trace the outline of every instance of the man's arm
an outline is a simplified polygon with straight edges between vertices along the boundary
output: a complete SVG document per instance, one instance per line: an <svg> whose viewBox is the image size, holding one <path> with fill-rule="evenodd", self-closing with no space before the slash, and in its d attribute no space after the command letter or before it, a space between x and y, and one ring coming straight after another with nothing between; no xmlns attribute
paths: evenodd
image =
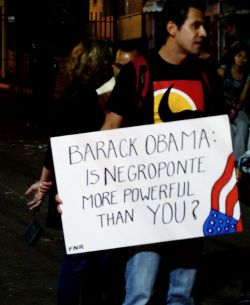
<svg viewBox="0 0 250 305"><path fill-rule="evenodd" d="M119 128L124 126L124 122L128 120L133 112L134 108L134 102L136 95L135 89L136 77L134 65L131 62L123 66L118 76L114 87L108 100L106 104L106 114L104 123L100 130L114 129Z"/></svg>
<svg viewBox="0 0 250 305"><path fill-rule="evenodd" d="M106 114L105 120L103 126L102 125L101 130L105 130L119 128L122 126L123 120L123 116L117 115L119 114L112 112L110 112Z"/></svg>

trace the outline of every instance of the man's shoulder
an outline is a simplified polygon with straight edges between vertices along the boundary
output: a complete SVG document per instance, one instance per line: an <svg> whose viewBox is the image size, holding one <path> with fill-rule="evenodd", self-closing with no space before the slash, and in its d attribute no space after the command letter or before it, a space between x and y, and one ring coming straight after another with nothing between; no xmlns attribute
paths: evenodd
<svg viewBox="0 0 250 305"><path fill-rule="evenodd" d="M194 66L200 70L209 70L210 68L210 63L209 61L204 59L197 56L191 56L190 59L190 64Z"/></svg>
<svg viewBox="0 0 250 305"><path fill-rule="evenodd" d="M214 74L218 75L217 72L218 66L216 61L214 60L207 60L199 58L197 58L198 66L200 70L206 72L206 73L214 75Z"/></svg>
<svg viewBox="0 0 250 305"><path fill-rule="evenodd" d="M150 67L155 64L155 61L156 63L158 56L159 58L158 52L154 51L152 51L145 54L135 57L130 63L130 65L135 65L133 66L140 65L145 65L149 67Z"/></svg>
<svg viewBox="0 0 250 305"><path fill-rule="evenodd" d="M148 57L143 55L139 55L141 56L138 56L132 59L131 62L133 65L148 65L149 63Z"/></svg>

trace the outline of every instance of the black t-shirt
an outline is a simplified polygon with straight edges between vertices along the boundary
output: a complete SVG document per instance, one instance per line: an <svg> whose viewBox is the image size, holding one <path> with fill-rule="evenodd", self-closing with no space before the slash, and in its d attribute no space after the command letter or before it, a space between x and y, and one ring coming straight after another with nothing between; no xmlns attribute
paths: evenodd
<svg viewBox="0 0 250 305"><path fill-rule="evenodd" d="M51 130L51 136L58 136L81 133L96 131L100 129L104 121L104 114L99 104L99 99L95 89L77 82L72 82L65 90L54 110L54 113ZM46 225L51 228L57 229L61 229L61 218L56 209L55 196L57 192L56 182L55 184L54 182L49 192L49 199L48 212L46 221ZM48 169L54 172L53 160L52 155L51 147L49 144L45 157L43 165ZM55 176L51 179L54 180Z"/></svg>
<svg viewBox="0 0 250 305"><path fill-rule="evenodd" d="M202 61L196 58L190 57L185 64L177 65L170 64L163 60L158 54L155 54L148 59L150 69L151 85L147 96L142 106L138 110L136 99L136 74L133 64L129 63L123 67L118 77L116 85L107 104L108 110L116 113L124 117L125 121L124 126L133 126L137 125L155 123L213 115L224 113L223 104L223 91L215 71L210 71L209 67Z"/></svg>
<svg viewBox="0 0 250 305"><path fill-rule="evenodd" d="M120 72L116 81L116 84L107 102L106 107L108 111L112 111L124 117L123 127L141 125L153 123L152 117L150 120L150 116L152 116L152 106L151 102L152 98L152 90L149 91L145 99L140 108L138 108L138 104L136 88L136 74L135 70L134 65L130 62L123 67Z"/></svg>
<svg viewBox="0 0 250 305"><path fill-rule="evenodd" d="M51 136L58 136L81 133L101 130L100 129L104 121L104 114L99 104L99 99L95 89L77 82L72 82L64 92L61 97L55 109L54 113L54 117L52 123L51 132ZM45 157L44 164L45 167L52 170L53 166L51 148L49 144L48 150Z"/></svg>

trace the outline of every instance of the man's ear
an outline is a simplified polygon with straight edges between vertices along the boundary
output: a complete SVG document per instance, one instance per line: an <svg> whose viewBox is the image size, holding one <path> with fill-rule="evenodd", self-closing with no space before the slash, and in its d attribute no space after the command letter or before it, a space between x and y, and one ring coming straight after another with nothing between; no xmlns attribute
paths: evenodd
<svg viewBox="0 0 250 305"><path fill-rule="evenodd" d="M175 36L177 29L177 25L172 21L168 21L166 25L167 32L168 32L170 36Z"/></svg>

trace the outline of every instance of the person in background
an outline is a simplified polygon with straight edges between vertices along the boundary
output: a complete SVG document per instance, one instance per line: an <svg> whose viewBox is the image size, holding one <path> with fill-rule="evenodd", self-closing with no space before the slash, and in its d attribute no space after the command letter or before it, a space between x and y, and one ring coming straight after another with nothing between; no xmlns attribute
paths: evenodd
<svg viewBox="0 0 250 305"><path fill-rule="evenodd" d="M105 83L99 88L96 90L98 95L99 95L100 101L103 106L104 112L105 110L105 106L108 99L115 85L116 80L122 67L129 62L135 58L142 55L144 52L143 48L143 44L138 43L131 41L124 41L120 43L120 46L116 52L115 60L112 66L113 70L113 74L112 78Z"/></svg>
<svg viewBox="0 0 250 305"><path fill-rule="evenodd" d="M166 122L220 114L224 113L223 104L223 93L216 70L211 71L208 66L199 57L202 45L207 35L204 25L205 21L204 15L206 4L204 0L166 0L162 14L162 31L161 35L162 41L160 50L148 58L151 81L150 89L143 103L139 107L136 101L137 94L136 89L136 74L133 66L129 63L122 68L118 76L116 84L107 103L108 112L102 130L131 126L142 125L160 122ZM192 305L194 301L191 294L196 277L202 246L201 239L191 239L183 241L175 241L166 243L147 245L129 248L125 274L125 296L123 305L145 305L150 303L155 292L157 278L162 263L169 268L165 267L164 272L168 272L168 284L165 288L164 303L176 305ZM196 107L185 107L179 99L172 98L171 88L180 90L191 98ZM154 98L154 94L161 89L166 91L161 97ZM192 90L188 90L191 86Z"/></svg>
<svg viewBox="0 0 250 305"><path fill-rule="evenodd" d="M249 118L245 110L247 99L249 94L250 82L250 76L248 68L248 59L249 53L246 47L242 44L238 42L233 45L229 51L229 59L230 59L228 64L222 64L218 69L218 73L223 81L223 85L225 100L228 110L229 116L231 121L231 125L233 148L234 153L236 161L241 157L246 150L247 146Z"/></svg>
<svg viewBox="0 0 250 305"><path fill-rule="evenodd" d="M59 101L54 115L51 136L57 136L87 132L99 130L104 121L104 114L100 105L96 89L108 80L112 76L113 50L110 42L90 38L82 41L73 48L69 59L67 69L67 74L69 78L69 84L65 89ZM82 278L88 278L87 282L93 280L82 294L89 296L91 305L101 303L102 295L102 291L98 290L103 288L101 284L98 286L99 281L101 281L101 271L103 266L108 258L108 252L103 251L91 253L67 255L64 248L63 254L57 294L57 305L78 305L80 299ZM34 193L33 198L27 204L31 211L39 209L46 194L50 191L52 202L56 207L54 197L57 192L55 180L51 148L49 145L45 158L40 179L28 188L25 194L28 195ZM96 287L95 291L90 287Z"/></svg>
<svg viewBox="0 0 250 305"><path fill-rule="evenodd" d="M143 46L140 46L139 43L128 42L124 41L120 46L116 53L115 61L112 66L113 68L113 73L116 80L118 76L122 67L129 62L135 58L143 54Z"/></svg>
<svg viewBox="0 0 250 305"><path fill-rule="evenodd" d="M250 194L250 150L248 150L237 160L237 175L239 187L239 198L242 203L245 203L247 209L249 208ZM243 255L241 255L242 264L243 268L241 268L241 286L240 295L237 304L240 305L250 305L250 277L249 254L249 250L245 248ZM249 231L250 227L246 217L245 219L245 224L243 221L243 225L245 232Z"/></svg>

